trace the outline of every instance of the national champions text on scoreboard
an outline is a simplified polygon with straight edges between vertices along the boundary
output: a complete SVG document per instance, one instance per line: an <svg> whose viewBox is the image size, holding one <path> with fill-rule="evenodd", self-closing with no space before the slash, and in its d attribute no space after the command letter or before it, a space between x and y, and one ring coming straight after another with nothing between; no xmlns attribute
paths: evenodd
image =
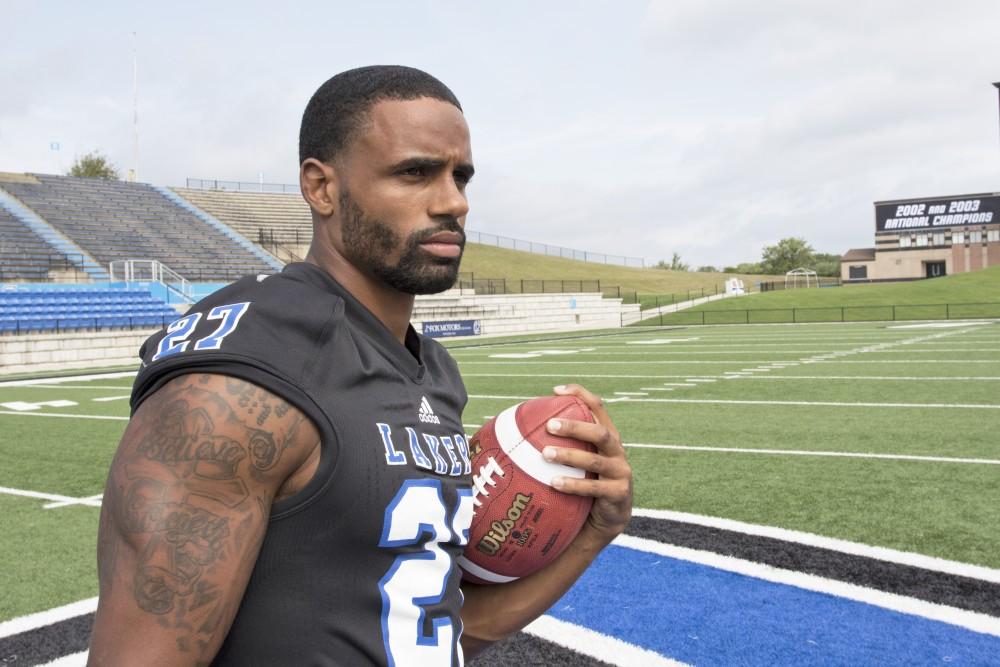
<svg viewBox="0 0 1000 667"><path fill-rule="evenodd" d="M945 198L935 198L875 203L876 232L889 232L901 230L939 228L978 224L987 224L1000 220L1000 194L983 194L981 195L967 195Z"/></svg>

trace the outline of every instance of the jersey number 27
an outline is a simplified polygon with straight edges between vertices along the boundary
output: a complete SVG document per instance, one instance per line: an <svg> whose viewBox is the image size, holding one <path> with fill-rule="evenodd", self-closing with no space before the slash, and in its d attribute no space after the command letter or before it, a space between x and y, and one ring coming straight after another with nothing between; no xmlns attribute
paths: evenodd
<svg viewBox="0 0 1000 667"><path fill-rule="evenodd" d="M217 306L209 310L206 320L222 320L217 328L208 335L195 341L194 350L211 350L220 349L224 338L235 330L251 302L238 303ZM161 340L151 361L155 361L185 351L191 343L188 339L202 317L202 312L195 312L181 318L168 325L166 334Z"/></svg>

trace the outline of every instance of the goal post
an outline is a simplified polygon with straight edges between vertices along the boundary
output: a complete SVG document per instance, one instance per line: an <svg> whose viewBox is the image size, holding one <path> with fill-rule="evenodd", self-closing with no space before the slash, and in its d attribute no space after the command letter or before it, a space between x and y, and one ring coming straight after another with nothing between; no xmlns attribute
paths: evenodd
<svg viewBox="0 0 1000 667"><path fill-rule="evenodd" d="M805 287L819 287L817 273L813 270L800 267L787 272L785 275L785 289Z"/></svg>

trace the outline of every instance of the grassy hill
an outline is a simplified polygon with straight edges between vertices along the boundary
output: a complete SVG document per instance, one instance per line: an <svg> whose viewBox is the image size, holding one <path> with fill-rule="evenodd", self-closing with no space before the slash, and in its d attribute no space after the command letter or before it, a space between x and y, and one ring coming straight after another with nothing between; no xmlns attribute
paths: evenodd
<svg viewBox="0 0 1000 667"><path fill-rule="evenodd" d="M710 303L662 318L663 324L700 322L702 310L706 313L706 323L780 321L801 321L860 320L984 317L1000 317L1000 266L975 272L910 282L848 285L832 288L815 288L759 293ZM963 307L956 304L994 304L982 307ZM943 304L952 304L948 309Z"/></svg>
<svg viewBox="0 0 1000 667"><path fill-rule="evenodd" d="M708 292L721 291L727 278L740 277L749 288L759 280L773 280L774 276L756 276L740 274L685 272L648 268L644 269L586 262L494 247L470 242L466 247L461 269L463 273L472 273L476 279L485 278L504 278L509 281L532 280L599 280L602 287L619 286L625 291L648 295L669 295L701 290Z"/></svg>

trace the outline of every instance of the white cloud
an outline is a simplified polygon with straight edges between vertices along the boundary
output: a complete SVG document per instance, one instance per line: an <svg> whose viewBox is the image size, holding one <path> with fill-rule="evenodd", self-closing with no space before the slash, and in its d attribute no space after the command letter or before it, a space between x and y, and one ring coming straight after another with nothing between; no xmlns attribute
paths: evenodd
<svg viewBox="0 0 1000 667"><path fill-rule="evenodd" d="M674 0L669 1L472 7L445 2L372 7L217 3L209 6L182 3L166 12L129 5L66 8L56 23L49 5L15 8L10 15L21 29L1 46L0 170L57 172L78 154L100 147L124 170L131 164L131 32L140 34L140 175L158 184L180 184L186 176L294 182L297 128L302 108L314 88L335 71L370 62L403 62L428 69L455 89L467 111L479 173L472 188L472 224L483 231L656 261L678 251L688 263L721 265L758 259L762 246L787 236L805 236L818 250L834 252L872 244L873 200L998 189L997 97L989 81L1000 80L1000 44L993 34L1000 19L1000 6L985 0L941 4L888 1L861 4ZM63 142L58 155L48 149L50 140Z"/></svg>

